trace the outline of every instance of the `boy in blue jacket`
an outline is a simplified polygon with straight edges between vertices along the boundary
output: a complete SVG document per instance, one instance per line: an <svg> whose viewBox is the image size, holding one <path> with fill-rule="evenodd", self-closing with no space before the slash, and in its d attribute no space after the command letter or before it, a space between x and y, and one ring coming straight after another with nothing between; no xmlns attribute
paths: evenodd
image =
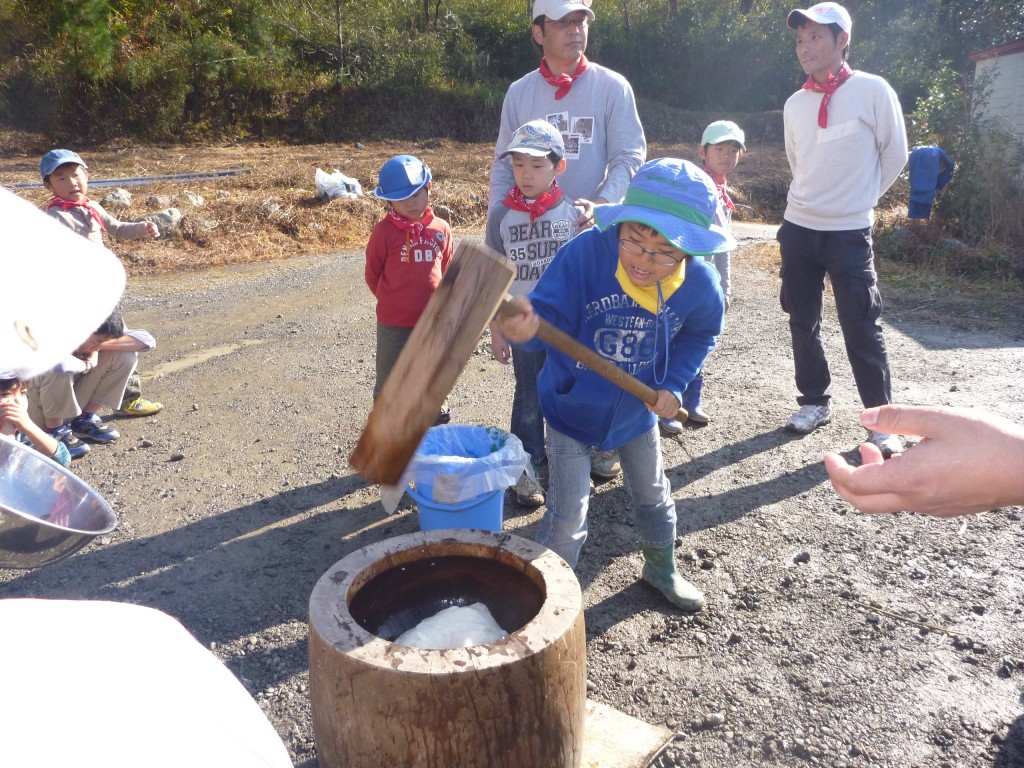
<svg viewBox="0 0 1024 768"><path fill-rule="evenodd" d="M663 158L643 165L632 180L623 203L595 208L596 229L584 232L562 247L525 303L525 314L498 320L505 338L528 349L542 349L543 343L535 338L540 316L659 392L653 408L557 350L549 347L538 381L541 408L548 425L546 450L550 472L546 511L536 539L575 567L587 535L591 447L618 451L635 514L644 562L642 578L684 611L698 611L704 605L704 594L677 573L674 556L676 510L662 461L657 419L677 413L686 386L698 371L723 328L724 301L717 273L706 261L690 257L731 250L736 245L728 233L713 223L718 197L713 180L691 162Z"/></svg>

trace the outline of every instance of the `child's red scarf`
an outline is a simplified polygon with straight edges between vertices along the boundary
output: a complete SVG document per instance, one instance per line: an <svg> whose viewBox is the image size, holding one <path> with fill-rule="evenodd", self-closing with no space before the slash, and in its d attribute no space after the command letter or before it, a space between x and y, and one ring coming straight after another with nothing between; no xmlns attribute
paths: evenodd
<svg viewBox="0 0 1024 768"><path fill-rule="evenodd" d="M735 205L727 193L727 185L725 177L723 177L720 183L714 177L709 170L706 164L702 164L702 170L710 176L715 185L722 203L727 210L731 210L735 209Z"/></svg>
<svg viewBox="0 0 1024 768"><path fill-rule="evenodd" d="M557 180L553 180L551 186L532 203L528 200L517 186L513 186L503 202L505 206L513 210L529 212L531 224L537 218L558 203L563 194L557 184Z"/></svg>
<svg viewBox="0 0 1024 768"><path fill-rule="evenodd" d="M393 210L388 210L387 217L390 222L399 229L407 233L407 243L415 245L418 244L425 244L428 242L424 237L424 233L428 225L433 221L434 215L430 206L427 206L421 218L417 221L412 221L406 217L402 216Z"/></svg>
<svg viewBox="0 0 1024 768"><path fill-rule="evenodd" d="M813 76L809 76L802 89L824 94L819 107L818 124L820 128L827 128L827 107L832 95L854 72L845 61L839 71L834 74L829 73L829 79L824 83L819 83L814 80Z"/></svg>
<svg viewBox="0 0 1024 768"><path fill-rule="evenodd" d="M87 210L95 221L99 224L101 230L106 231L105 227L98 211L93 204L88 198L84 198L79 202L73 202L57 196L53 196L49 202L47 208L58 207L65 211L75 207L81 207Z"/></svg>
<svg viewBox="0 0 1024 768"><path fill-rule="evenodd" d="M548 83L556 88L555 99L560 100L568 94L574 82L589 66L589 62L585 56L581 54L579 65L571 75L564 73L560 75L555 75L550 69L545 58L542 58L539 69L540 73Z"/></svg>

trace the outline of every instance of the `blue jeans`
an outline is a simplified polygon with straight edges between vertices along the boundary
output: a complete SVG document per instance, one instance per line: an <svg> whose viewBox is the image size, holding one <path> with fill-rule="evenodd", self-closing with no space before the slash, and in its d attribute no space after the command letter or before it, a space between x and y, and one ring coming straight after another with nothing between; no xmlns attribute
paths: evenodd
<svg viewBox="0 0 1024 768"><path fill-rule="evenodd" d="M547 452L549 467L549 484L547 496L547 509L541 521L536 540L558 554L575 568L588 533L587 517L590 494L590 447L549 427L547 433ZM676 511L669 482L664 471L658 428L654 426L618 449L626 490L632 503L640 544L658 548L670 546L674 541L676 530Z"/></svg>
<svg viewBox="0 0 1024 768"><path fill-rule="evenodd" d="M515 379L515 385L511 419L511 432L520 439L526 451L535 465L543 463L545 459L544 440L545 425L540 405L537 387L537 379L546 357L546 350L531 351L518 347L512 347L512 361Z"/></svg>

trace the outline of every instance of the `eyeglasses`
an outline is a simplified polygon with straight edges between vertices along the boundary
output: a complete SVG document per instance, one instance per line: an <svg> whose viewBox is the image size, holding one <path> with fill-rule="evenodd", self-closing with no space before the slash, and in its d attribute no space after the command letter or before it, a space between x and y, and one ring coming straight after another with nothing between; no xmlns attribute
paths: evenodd
<svg viewBox="0 0 1024 768"><path fill-rule="evenodd" d="M582 30L588 29L590 21L585 15L584 17L575 19L567 18L555 19L545 18L545 24L550 24L563 31L575 28Z"/></svg>
<svg viewBox="0 0 1024 768"><path fill-rule="evenodd" d="M620 238L618 242L621 248L627 252L635 256L648 255L654 263L663 266L677 267L684 260L675 258L671 253L662 251L654 251L646 249L638 242L624 238Z"/></svg>

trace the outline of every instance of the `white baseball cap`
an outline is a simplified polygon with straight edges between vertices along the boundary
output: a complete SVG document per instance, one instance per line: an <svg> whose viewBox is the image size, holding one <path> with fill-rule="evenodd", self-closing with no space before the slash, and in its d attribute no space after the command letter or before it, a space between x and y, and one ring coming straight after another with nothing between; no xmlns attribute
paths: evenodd
<svg viewBox="0 0 1024 768"><path fill-rule="evenodd" d="M703 133L701 140L701 145L716 144L728 141L736 141L745 152L745 135L743 131L736 123L726 120L719 120L708 125Z"/></svg>
<svg viewBox="0 0 1024 768"><path fill-rule="evenodd" d="M500 156L502 158L512 153L520 153L536 157L543 157L554 154L559 161L564 157L564 142L561 134L549 121L542 119L530 121L519 127L513 135L512 139L507 148Z"/></svg>
<svg viewBox="0 0 1024 768"><path fill-rule="evenodd" d="M815 5L805 10L797 9L792 10L787 18L787 26L795 29L801 22L802 18L822 25L837 24L843 32L852 33L852 20L847 10L839 4L831 2L823 2Z"/></svg>
<svg viewBox="0 0 1024 768"><path fill-rule="evenodd" d="M546 17L553 20L558 20L571 13L579 11L585 12L589 21L594 21L596 17L590 7L593 0L535 0L533 12L533 18Z"/></svg>
<svg viewBox="0 0 1024 768"><path fill-rule="evenodd" d="M75 233L25 200L0 187L0 229L4 234L4 247L0 253L0 272L5 290L0 303L0 370L28 379L47 371L72 352L98 328L116 306L124 290L126 277L122 264L112 252Z"/></svg>

